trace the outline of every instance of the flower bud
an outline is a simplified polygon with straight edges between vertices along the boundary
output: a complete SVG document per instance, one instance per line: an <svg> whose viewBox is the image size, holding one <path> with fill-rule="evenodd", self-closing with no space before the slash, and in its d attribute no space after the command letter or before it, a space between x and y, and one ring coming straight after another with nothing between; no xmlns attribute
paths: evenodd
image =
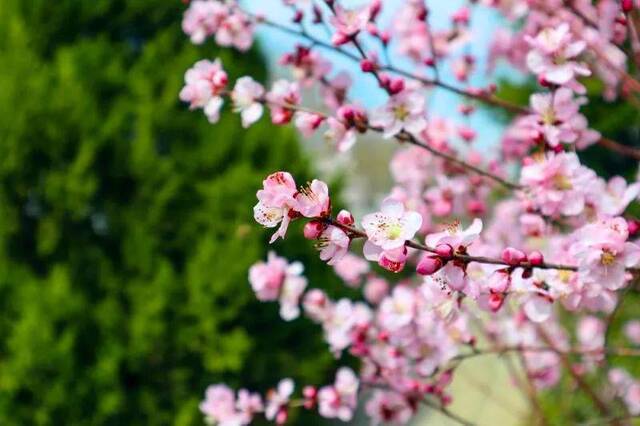
<svg viewBox="0 0 640 426"><path fill-rule="evenodd" d="M314 220L305 224L303 231L304 236L306 239L313 240L318 239L324 230L324 225L321 221Z"/></svg>
<svg viewBox="0 0 640 426"><path fill-rule="evenodd" d="M354 224L355 222L353 215L348 211L346 210L341 210L338 214L336 218L337 222L341 224L346 226L350 226Z"/></svg>
<svg viewBox="0 0 640 426"><path fill-rule="evenodd" d="M399 78L398 79L394 79L389 82L388 87L389 92L393 95L397 94L403 91L405 87L405 83L403 79Z"/></svg>
<svg viewBox="0 0 640 426"><path fill-rule="evenodd" d="M622 9L624 13L628 13L632 11L634 6L633 4L633 0L622 0L621 3Z"/></svg>
<svg viewBox="0 0 640 426"><path fill-rule="evenodd" d="M497 312L502 306L504 302L504 295L500 293L495 293L490 295L488 302L490 308L492 312Z"/></svg>
<svg viewBox="0 0 640 426"><path fill-rule="evenodd" d="M503 261L512 266L516 266L527 260L526 254L521 251L511 247L507 247L509 248L504 249L501 256Z"/></svg>
<svg viewBox="0 0 640 426"><path fill-rule="evenodd" d="M640 221L638 220L631 219L627 221L629 237L633 237L637 235L640 230Z"/></svg>
<svg viewBox="0 0 640 426"><path fill-rule="evenodd" d="M416 270L418 274L423 275L431 275L438 271L443 266L443 262L441 258L435 256L425 255L418 264Z"/></svg>
<svg viewBox="0 0 640 426"><path fill-rule="evenodd" d="M435 250L438 255L439 256L445 259L450 259L453 255L454 250L452 246L448 244L439 244L436 248Z"/></svg>
<svg viewBox="0 0 640 426"><path fill-rule="evenodd" d="M366 73L374 72L376 68L375 62L369 59L364 59L360 62L361 70Z"/></svg>
<svg viewBox="0 0 640 426"><path fill-rule="evenodd" d="M532 266L539 266L543 264L544 262L544 257L542 253L538 251L534 251L529 254L528 259Z"/></svg>

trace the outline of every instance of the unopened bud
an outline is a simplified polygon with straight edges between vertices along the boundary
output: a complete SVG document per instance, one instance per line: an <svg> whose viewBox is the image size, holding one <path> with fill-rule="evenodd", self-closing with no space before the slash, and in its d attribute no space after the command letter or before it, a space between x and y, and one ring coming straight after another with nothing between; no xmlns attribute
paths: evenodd
<svg viewBox="0 0 640 426"><path fill-rule="evenodd" d="M318 239L324 230L324 225L321 221L314 220L305 224L303 231L304 236L306 239L313 240Z"/></svg>
<svg viewBox="0 0 640 426"><path fill-rule="evenodd" d="M529 254L528 259L532 266L539 266L543 264L544 262L544 258L543 254L539 251L534 251Z"/></svg>
<svg viewBox="0 0 640 426"><path fill-rule="evenodd" d="M525 253L517 249L509 247L502 251L502 260L508 264L514 266L516 266L527 260L527 257Z"/></svg>
<svg viewBox="0 0 640 426"><path fill-rule="evenodd" d="M441 257L445 259L448 259L452 257L454 251L452 246L448 244L439 244L436 248L435 250L437 254Z"/></svg>
<svg viewBox="0 0 640 426"><path fill-rule="evenodd" d="M632 11L634 6L633 4L633 0L622 0L621 3L622 9L624 13L628 13Z"/></svg>
<svg viewBox="0 0 640 426"><path fill-rule="evenodd" d="M341 224L346 226L350 226L354 224L355 222L353 215L348 211L346 210L341 210L338 214L336 218L337 222Z"/></svg>
<svg viewBox="0 0 640 426"><path fill-rule="evenodd" d="M433 256L425 255L418 264L416 270L418 274L428 276L426 275L431 275L438 271L443 266L443 262L441 258Z"/></svg>

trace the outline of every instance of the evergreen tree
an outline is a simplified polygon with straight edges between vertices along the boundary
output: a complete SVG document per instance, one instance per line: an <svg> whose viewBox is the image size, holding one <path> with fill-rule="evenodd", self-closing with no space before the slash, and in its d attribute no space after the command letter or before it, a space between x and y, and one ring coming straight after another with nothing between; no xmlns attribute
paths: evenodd
<svg viewBox="0 0 640 426"><path fill-rule="evenodd" d="M184 72L199 58L221 56L232 79L265 66L258 55L218 51L210 45L196 49L180 31L181 3L174 0L56 0L0 0L0 215L0 425L57 425L202 424L197 405L207 385L222 380L263 390L288 375L320 383L333 363L317 328L303 318L280 328L276 305L257 303L247 281L248 266L266 256L268 235L255 224L251 215L256 192L267 173L286 167L303 183L310 175L292 132L262 123L244 132L236 115L224 114L219 125L211 126L202 114L190 112L177 100ZM310 285L337 288L335 276L317 260L317 253L292 232L290 240L277 246L281 254L306 264Z"/></svg>

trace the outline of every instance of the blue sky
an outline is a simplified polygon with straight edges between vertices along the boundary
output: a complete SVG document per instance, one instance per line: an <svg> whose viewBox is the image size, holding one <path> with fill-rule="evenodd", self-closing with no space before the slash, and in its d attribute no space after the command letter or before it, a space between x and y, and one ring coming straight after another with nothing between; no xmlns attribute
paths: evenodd
<svg viewBox="0 0 640 426"><path fill-rule="evenodd" d="M487 47L490 42L492 32L500 23L500 18L492 11L484 7L476 7L472 16L472 31L474 38L470 49L477 60L477 69L471 80L472 85L477 86L485 85L489 80L485 74ZM340 55L323 50L323 55L334 63L334 70L346 70L358 76L349 96L370 108L385 102L386 94L378 88L372 76L361 77L359 65ZM292 51L295 45L301 41L272 28L260 27L258 34L275 74L283 72L278 68L277 61L284 53ZM477 147L495 146L499 141L503 127L490 112L480 111L472 115L469 123L478 133ZM431 113L455 119L457 123L464 120L457 111L460 97L441 89L436 89L431 93L429 103ZM244 7L253 12L262 14L285 25L291 21L292 12L282 5L282 0L244 0ZM435 29L446 28L449 24L451 14L466 2L462 0L425 0L431 11L429 19ZM398 0L385 0L382 14L379 20L382 28L393 18L394 6L398 4ZM459 85L453 76L447 63L439 67L441 79L448 82ZM411 71L411 63L407 61L399 61L395 59L394 64ZM347 6L355 6L363 2L355 0L346 0L341 3ZM327 35L320 31L313 34L324 38Z"/></svg>

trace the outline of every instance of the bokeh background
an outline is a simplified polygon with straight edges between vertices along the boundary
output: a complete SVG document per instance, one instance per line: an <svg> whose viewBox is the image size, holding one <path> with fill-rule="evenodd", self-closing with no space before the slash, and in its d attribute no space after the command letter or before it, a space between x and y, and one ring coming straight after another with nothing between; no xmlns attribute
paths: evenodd
<svg viewBox="0 0 640 426"><path fill-rule="evenodd" d="M302 318L286 325L279 318L276 306L256 302L247 281L248 266L268 253L268 235L253 222L251 209L262 178L272 171L287 168L302 182L319 174L332 182L332 192L354 209L365 209L388 189L387 161L394 146L377 141L352 153L353 167L347 167L317 141L301 141L291 129L273 127L264 120L245 132L234 115L224 113L221 122L212 127L201 114L190 112L177 100L184 73L197 59L221 57L232 79L248 73L264 82L277 76L273 64L289 45L266 31L253 51L244 54L218 49L211 43L195 48L179 29L184 5L176 0L0 0L0 425L202 425L197 406L207 385L222 381L263 391L287 375L302 383L322 383L331 379L336 365L321 339L321 331ZM510 388L509 374L491 360L470 366L454 386L463 415L488 424L527 424L528 406ZM304 262L310 283L327 289L332 296L353 296L295 230L277 249L281 255ZM630 143L637 141L637 113L627 106L594 104L587 112L611 136ZM607 173L633 175L635 164L594 149L587 153L591 163ZM473 125L486 129L483 144L497 143L502 118L498 112L484 111ZM501 86L504 95L525 103L531 88L517 79ZM353 89L368 103L382 102L366 85ZM444 425L445 421L426 412L418 423ZM278 12L269 2L246 2L276 11L286 23L287 11ZM446 97L437 100L445 114L456 106ZM294 424L319 424L317 418L297 417ZM365 186L379 189L366 199L358 195ZM557 395L549 396L549 410L556 410ZM435 9L444 15L456 2ZM570 382L560 392L571 393ZM487 18L483 28L496 24Z"/></svg>

